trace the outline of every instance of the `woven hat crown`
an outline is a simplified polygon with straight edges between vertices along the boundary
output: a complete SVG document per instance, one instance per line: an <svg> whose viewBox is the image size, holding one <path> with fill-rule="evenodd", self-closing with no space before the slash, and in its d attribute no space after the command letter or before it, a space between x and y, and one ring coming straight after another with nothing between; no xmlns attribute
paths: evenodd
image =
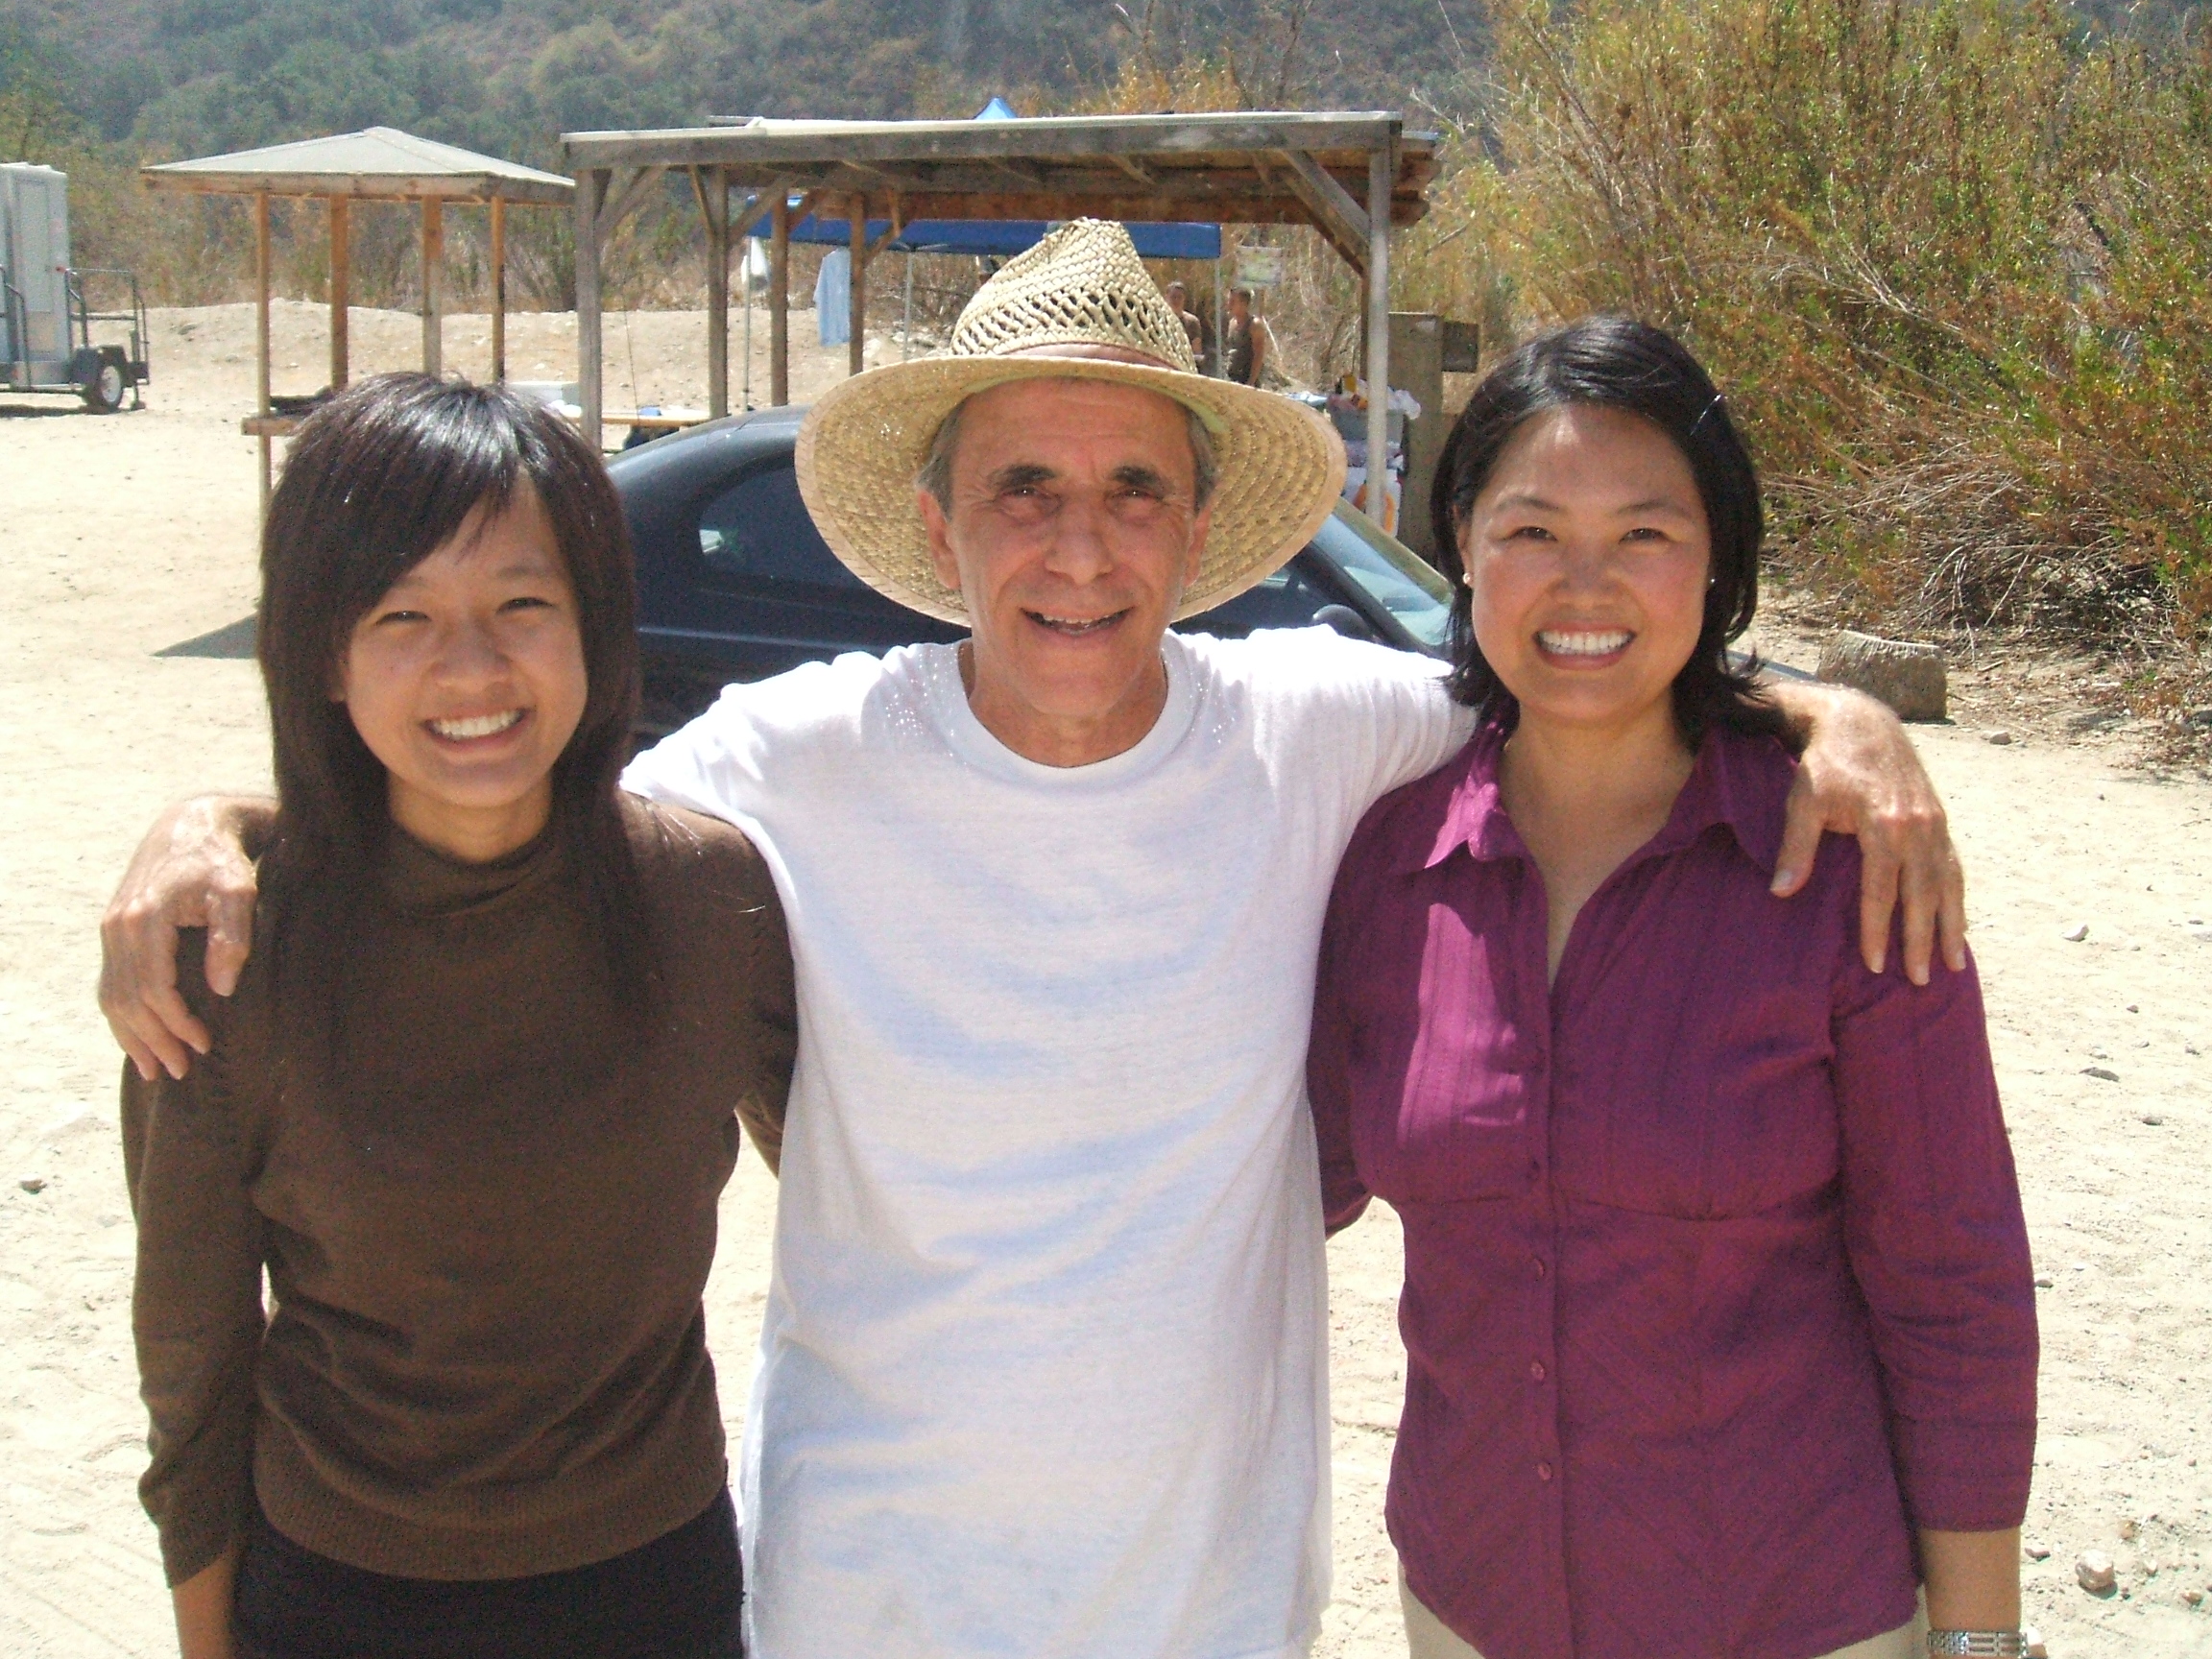
<svg viewBox="0 0 2212 1659"><path fill-rule="evenodd" d="M1030 249L1016 256L982 285L960 315L948 349L952 356L997 356L1051 346L1094 345L1139 351L1185 373L1196 372L1187 333L1146 271L1124 226L1080 218L1059 226Z"/></svg>

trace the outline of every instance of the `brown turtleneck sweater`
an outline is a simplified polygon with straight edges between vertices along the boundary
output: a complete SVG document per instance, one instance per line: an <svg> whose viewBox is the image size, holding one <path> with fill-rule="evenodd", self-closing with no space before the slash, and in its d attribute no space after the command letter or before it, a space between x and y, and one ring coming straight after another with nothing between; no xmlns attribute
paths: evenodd
<svg viewBox="0 0 2212 1659"><path fill-rule="evenodd" d="M233 998L207 994L194 934L182 968L187 998L215 1033L215 1048L180 1082L143 1083L126 1067L122 1114L128 1176L139 1230L134 1322L153 1457L141 1487L173 1584L210 1565L238 1534L254 1493L276 1529L309 1550L372 1573L476 1580L553 1572L610 1558L656 1539L703 1511L727 1481L723 1433L700 1302L715 1246L717 1199L737 1159L741 1121L774 1164L795 1048L793 973L781 912L764 862L730 825L623 797L666 991L654 1029L641 1035L613 1013L571 861L551 835L493 865L458 864L396 832L349 946L335 1062L325 1084L279 1092L271 1061L271 949L256 950Z"/></svg>

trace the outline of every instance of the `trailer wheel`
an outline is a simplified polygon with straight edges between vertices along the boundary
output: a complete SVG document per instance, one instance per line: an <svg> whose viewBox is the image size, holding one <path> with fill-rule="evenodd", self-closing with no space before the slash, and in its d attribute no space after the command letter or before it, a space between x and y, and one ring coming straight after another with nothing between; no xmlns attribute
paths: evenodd
<svg viewBox="0 0 2212 1659"><path fill-rule="evenodd" d="M96 373L81 388L83 397L87 407L97 413L113 413L121 408L127 389L127 381L121 366L111 361L102 360Z"/></svg>

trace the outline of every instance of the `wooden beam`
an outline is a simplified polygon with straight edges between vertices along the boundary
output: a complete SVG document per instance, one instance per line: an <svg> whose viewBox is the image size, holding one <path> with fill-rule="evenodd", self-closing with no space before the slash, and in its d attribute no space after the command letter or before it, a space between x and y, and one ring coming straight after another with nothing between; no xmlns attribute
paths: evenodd
<svg viewBox="0 0 2212 1659"><path fill-rule="evenodd" d="M887 230L868 244L867 258L871 263L886 246L900 237L903 230L905 223L902 197L894 192L891 201L890 216Z"/></svg>
<svg viewBox="0 0 2212 1659"><path fill-rule="evenodd" d="M709 418L720 418L729 414L729 321L730 205L725 174L720 167L690 169L691 181L705 219L708 235L707 269L708 402Z"/></svg>
<svg viewBox="0 0 2212 1659"><path fill-rule="evenodd" d="M979 193L902 193L908 224L930 219L1001 219L1056 221L1075 217L1145 221L1205 220L1238 224L1314 226L1313 210L1294 195L1261 196L1250 190L1194 197L1145 196L1129 183L1125 193L1092 196L1056 194L1033 195L1010 191ZM843 218L841 198L826 193L830 198L823 210Z"/></svg>
<svg viewBox="0 0 2212 1659"><path fill-rule="evenodd" d="M1156 176L1141 162L1131 156L1112 154L1108 158L1123 172L1140 183L1149 186L1156 182Z"/></svg>
<svg viewBox="0 0 2212 1659"><path fill-rule="evenodd" d="M855 193L849 201L848 213L850 257L848 367L849 376L862 373L865 327L866 273L868 256L867 228L867 198Z"/></svg>
<svg viewBox="0 0 2212 1659"><path fill-rule="evenodd" d="M1367 212L1335 179L1310 156L1300 152L1284 152L1279 157L1286 169L1288 185L1312 215L1315 226L1354 269L1364 272L1371 231Z"/></svg>
<svg viewBox="0 0 2212 1659"><path fill-rule="evenodd" d="M272 250L270 196L257 193L252 200L255 241L256 325L256 415L265 420L271 413L271 365L270 320ZM260 519L265 526L273 492L272 439L264 433L258 437Z"/></svg>
<svg viewBox="0 0 2212 1659"><path fill-rule="evenodd" d="M739 239L750 234L754 226L769 213L772 204L768 193L762 192L754 196L743 210L732 216L730 234L733 246L736 246ZM781 188L776 192L779 200L788 193Z"/></svg>
<svg viewBox="0 0 2212 1659"><path fill-rule="evenodd" d="M1302 150L1370 151L1380 144L1395 148L1403 129L1402 117L1391 111L1312 113L1230 112L1137 116L1033 118L1018 122L924 121L885 122L769 122L746 127L566 133L562 141L570 165L687 164L719 161L807 162L827 158L868 162L947 158L1030 159L1121 154L1140 157L1208 152Z"/></svg>
<svg viewBox="0 0 2212 1659"><path fill-rule="evenodd" d="M327 201L329 257L328 305L329 311L329 387L334 391L345 389L349 379L349 201L335 196Z"/></svg>
<svg viewBox="0 0 2212 1659"><path fill-rule="evenodd" d="M507 378L506 335L507 281L505 199L494 196L490 205L490 254L492 284L492 379L494 384L503 384Z"/></svg>
<svg viewBox="0 0 2212 1659"><path fill-rule="evenodd" d="M610 182L608 170L594 167L579 170L574 203L577 359L579 379L580 429L587 443L596 449L601 442L602 384L602 325L600 206Z"/></svg>
<svg viewBox="0 0 2212 1659"><path fill-rule="evenodd" d="M770 274L769 310L770 314L770 405L782 406L789 402L789 350L788 328L789 296L789 230L794 218L784 193L779 190L771 205Z"/></svg>
<svg viewBox="0 0 2212 1659"><path fill-rule="evenodd" d="M611 187L610 199L600 213L600 233L603 240L611 236L619 224L643 204L647 196L658 184L666 168L664 164L654 163L622 170L618 180Z"/></svg>
<svg viewBox="0 0 2212 1659"><path fill-rule="evenodd" d="M410 202L434 196L452 205L483 204L497 196L523 204L562 207L571 204L572 187L566 183L511 180L487 175L306 174L215 173L195 175L166 173L156 166L140 169L140 180L146 188L164 192L327 199L336 195L357 201Z"/></svg>
<svg viewBox="0 0 2212 1659"><path fill-rule="evenodd" d="M434 376L442 373L442 330L444 304L444 267L443 203L437 198L424 198L421 204L421 320L422 336L421 364L423 373Z"/></svg>
<svg viewBox="0 0 2212 1659"><path fill-rule="evenodd" d="M1376 150L1370 159L1368 201L1369 240L1365 273L1367 280L1367 364L1368 373L1366 514L1379 527L1386 527L1389 338L1389 201L1396 157L1386 145Z"/></svg>

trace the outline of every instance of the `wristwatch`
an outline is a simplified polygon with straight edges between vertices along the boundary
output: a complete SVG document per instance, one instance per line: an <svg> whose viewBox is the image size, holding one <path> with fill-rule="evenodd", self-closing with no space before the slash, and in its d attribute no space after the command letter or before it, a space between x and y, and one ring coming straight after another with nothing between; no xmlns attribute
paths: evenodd
<svg viewBox="0 0 2212 1659"><path fill-rule="evenodd" d="M2027 1659L2030 1647L2026 1634L2018 1629L1989 1630L1931 1629L1927 1635L1926 1651L1931 1656L1971 1656L1975 1659Z"/></svg>

